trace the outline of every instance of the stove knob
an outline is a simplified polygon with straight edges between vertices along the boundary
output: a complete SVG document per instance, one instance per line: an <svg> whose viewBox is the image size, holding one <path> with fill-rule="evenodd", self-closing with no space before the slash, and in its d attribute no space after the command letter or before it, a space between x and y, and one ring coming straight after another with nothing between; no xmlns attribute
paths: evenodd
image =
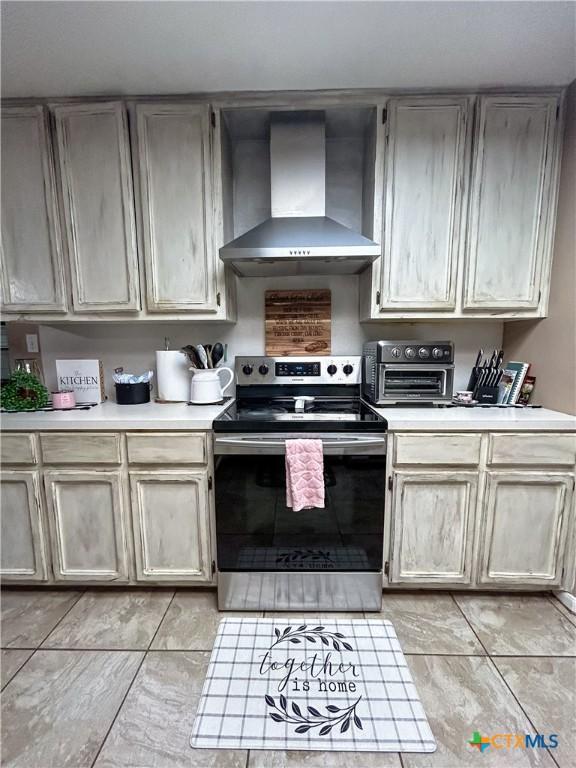
<svg viewBox="0 0 576 768"><path fill-rule="evenodd" d="M443 357L443 352L441 348L436 347L432 349L432 354L435 359L439 359Z"/></svg>
<svg viewBox="0 0 576 768"><path fill-rule="evenodd" d="M411 347L407 347L404 353L406 358L413 359L416 355L416 351L415 349Z"/></svg>
<svg viewBox="0 0 576 768"><path fill-rule="evenodd" d="M400 347L393 347L391 351L391 355L395 358L399 358L401 356L402 352Z"/></svg>
<svg viewBox="0 0 576 768"><path fill-rule="evenodd" d="M354 370L352 365L348 364L347 364L343 366L343 371L346 376L350 375L353 371Z"/></svg>
<svg viewBox="0 0 576 768"><path fill-rule="evenodd" d="M247 376L251 375L253 371L253 366L249 364L245 364L242 369L243 373Z"/></svg>
<svg viewBox="0 0 576 768"><path fill-rule="evenodd" d="M418 354L420 358L427 358L431 355L429 349L423 347L419 349Z"/></svg>
<svg viewBox="0 0 576 768"><path fill-rule="evenodd" d="M333 364L329 364L326 370L330 376L333 376L337 371L337 366Z"/></svg>
<svg viewBox="0 0 576 768"><path fill-rule="evenodd" d="M259 366L258 370L261 375L264 376L268 373L269 369L269 367L265 364L263 364Z"/></svg>

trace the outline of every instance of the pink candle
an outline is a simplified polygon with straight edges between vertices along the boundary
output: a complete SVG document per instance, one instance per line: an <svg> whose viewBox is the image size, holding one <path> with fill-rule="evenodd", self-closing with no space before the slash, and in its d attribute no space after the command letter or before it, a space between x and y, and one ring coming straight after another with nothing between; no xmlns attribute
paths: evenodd
<svg viewBox="0 0 576 768"><path fill-rule="evenodd" d="M75 394L73 390L63 390L61 391L51 392L52 404L55 409L67 409L74 408L76 404L75 399Z"/></svg>

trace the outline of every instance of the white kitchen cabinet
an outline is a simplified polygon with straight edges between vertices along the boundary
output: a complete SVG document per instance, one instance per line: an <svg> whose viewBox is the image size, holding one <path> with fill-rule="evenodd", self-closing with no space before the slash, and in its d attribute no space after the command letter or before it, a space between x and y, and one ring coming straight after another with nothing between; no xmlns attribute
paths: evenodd
<svg viewBox="0 0 576 768"><path fill-rule="evenodd" d="M399 310L453 310L456 305L457 275L464 230L462 212L466 207L466 175L469 152L469 117L471 100L465 97L438 97L434 98L399 98L388 101L385 161L384 223L382 249L380 311L384 313Z"/></svg>
<svg viewBox="0 0 576 768"><path fill-rule="evenodd" d="M104 471L46 470L44 475L54 576L56 581L113 581L120 582L128 580L124 502L121 473L117 471Z"/></svg>
<svg viewBox="0 0 576 768"><path fill-rule="evenodd" d="M1 258L3 310L7 312L64 312L67 307L64 277L63 260L53 161L45 107L38 106L14 107L5 105L2 109L1 124L1 197L2 239Z"/></svg>
<svg viewBox="0 0 576 768"><path fill-rule="evenodd" d="M61 105L53 107L68 252L72 286L74 312L114 312L140 309L133 187L126 113L122 102L103 102L99 103Z"/></svg>
<svg viewBox="0 0 576 768"><path fill-rule="evenodd" d="M390 582L401 584L470 584L473 577L472 565L478 482L478 473L461 471L432 471L403 470L393 472L392 523L390 562Z"/></svg>
<svg viewBox="0 0 576 768"><path fill-rule="evenodd" d="M146 303L149 312L217 312L221 292L217 290L218 274L222 269L219 259L214 229L210 127L210 110L207 104L137 104L136 117L142 238L146 270Z"/></svg>
<svg viewBox="0 0 576 768"><path fill-rule="evenodd" d="M210 508L208 488L208 472L204 470L191 471L159 470L155 471L131 471L130 478L137 578L141 581L191 581L210 582L212 578L212 559L210 539Z"/></svg>
<svg viewBox="0 0 576 768"><path fill-rule="evenodd" d="M543 290L545 305L549 286L556 192L559 99L554 95L514 96L494 95L479 97L473 163L467 245L467 257L463 308L467 310L537 310L541 303Z"/></svg>
<svg viewBox="0 0 576 768"><path fill-rule="evenodd" d="M0 476L0 505L1 539L0 574L3 581L44 581L47 577L45 550L45 541L42 512L41 496L39 486L38 471L1 471Z"/></svg>
<svg viewBox="0 0 576 768"><path fill-rule="evenodd" d="M486 485L483 507L479 580L481 584L507 585L512 586L547 585L552 587L561 585L565 546L571 515L571 500L574 483L574 474L570 472L538 471L518 471L507 472L491 471L486 472Z"/></svg>

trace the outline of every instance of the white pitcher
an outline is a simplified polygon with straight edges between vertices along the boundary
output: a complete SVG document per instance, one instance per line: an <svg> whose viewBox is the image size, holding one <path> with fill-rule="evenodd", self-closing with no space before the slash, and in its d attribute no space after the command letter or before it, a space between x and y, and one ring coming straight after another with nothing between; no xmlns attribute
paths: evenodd
<svg viewBox="0 0 576 768"><path fill-rule="evenodd" d="M235 373L229 368L223 367L212 369L202 369L192 368L188 369L192 372L190 402L196 404L205 404L218 403L222 401L224 396L224 392L232 382ZM229 376L228 380L223 386L219 374L224 372Z"/></svg>

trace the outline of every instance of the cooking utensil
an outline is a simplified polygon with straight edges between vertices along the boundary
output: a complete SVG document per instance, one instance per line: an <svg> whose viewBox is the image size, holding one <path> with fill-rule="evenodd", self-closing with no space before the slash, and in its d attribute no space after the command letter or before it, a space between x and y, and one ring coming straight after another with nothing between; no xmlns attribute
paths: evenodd
<svg viewBox="0 0 576 768"><path fill-rule="evenodd" d="M183 347L182 346L181 350L187 357L192 367L197 368L201 367L199 359L195 349L192 345L187 345Z"/></svg>
<svg viewBox="0 0 576 768"><path fill-rule="evenodd" d="M198 367L208 369L208 360L206 352L203 345L199 344L195 346L196 353L201 364L200 366L196 366Z"/></svg>
<svg viewBox="0 0 576 768"><path fill-rule="evenodd" d="M217 367L218 364L222 359L224 353L224 349L223 345L219 342L218 342L212 346L211 355L213 367Z"/></svg>
<svg viewBox="0 0 576 768"><path fill-rule="evenodd" d="M211 354L212 346L211 344L204 344L203 346L206 352L208 365L207 367L211 369L214 367L212 360Z"/></svg>

